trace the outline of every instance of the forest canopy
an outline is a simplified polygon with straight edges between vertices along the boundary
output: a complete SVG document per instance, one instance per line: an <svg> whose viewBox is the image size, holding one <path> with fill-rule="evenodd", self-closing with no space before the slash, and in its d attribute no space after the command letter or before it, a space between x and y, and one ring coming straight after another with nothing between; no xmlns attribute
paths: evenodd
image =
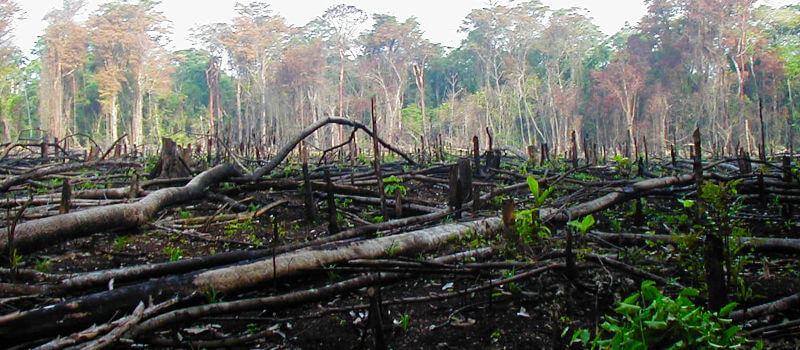
<svg viewBox="0 0 800 350"><path fill-rule="evenodd" d="M586 11L578 8L553 10L538 1L493 3L470 12L459 29L467 36L456 49L426 40L417 19L367 12L349 5L333 6L304 26L292 26L265 2L235 4L237 16L229 23L205 24L194 31L198 46L170 53L165 42L169 20L159 12L158 0L112 1L102 5L85 20L78 19L85 2L68 0L46 15L47 26L30 61L9 39L21 8L12 0L0 0L0 123L2 142L81 135L80 142L108 145L125 134L127 144L156 148L162 135L187 143L202 135L215 135L238 147L277 144L310 123L328 116L342 116L366 123L370 113L370 98L375 97L379 128L388 141L406 148L420 147L438 137L455 147L467 148L475 134L485 141L487 127L503 145L518 148L546 143L554 153L564 153L574 130L580 145L591 144L612 149L627 149L646 140L656 154L691 142L691 131L700 126L713 153L733 153L740 147L751 152L758 148L763 127L767 149L778 151L791 146L800 107L796 95L800 79L800 4L775 8L758 4L753 0L645 0L647 12L637 26L627 26L612 36L603 36ZM320 147L338 144L348 138L339 128L316 134L310 142Z"/></svg>

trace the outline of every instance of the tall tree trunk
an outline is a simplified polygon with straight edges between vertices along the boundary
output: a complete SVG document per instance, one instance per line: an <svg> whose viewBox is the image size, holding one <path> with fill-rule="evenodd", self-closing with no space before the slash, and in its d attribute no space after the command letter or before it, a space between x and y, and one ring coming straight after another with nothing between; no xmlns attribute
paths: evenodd
<svg viewBox="0 0 800 350"><path fill-rule="evenodd" d="M419 103L421 111L421 121L423 132L423 142L422 146L425 150L427 145L429 141L430 131L430 127L427 121L426 113L425 94L425 78L424 67L414 65L414 73L419 96Z"/></svg>
<svg viewBox="0 0 800 350"><path fill-rule="evenodd" d="M112 95L109 102L110 107L109 112L109 118L107 128L107 133L108 139L107 141L109 144L115 141L118 137L118 115L117 102L118 96L115 94Z"/></svg>
<svg viewBox="0 0 800 350"><path fill-rule="evenodd" d="M134 101L130 128L131 134L131 146L142 144L143 132L142 126L143 124L143 99L144 95L143 86L144 75L141 71L136 73L136 77L135 86L133 87L134 95Z"/></svg>
<svg viewBox="0 0 800 350"><path fill-rule="evenodd" d="M343 48L339 49L340 62L338 94L338 112L340 117L346 117L344 110L344 87L345 65L345 52ZM344 125L338 125L338 131L339 143L344 141Z"/></svg>

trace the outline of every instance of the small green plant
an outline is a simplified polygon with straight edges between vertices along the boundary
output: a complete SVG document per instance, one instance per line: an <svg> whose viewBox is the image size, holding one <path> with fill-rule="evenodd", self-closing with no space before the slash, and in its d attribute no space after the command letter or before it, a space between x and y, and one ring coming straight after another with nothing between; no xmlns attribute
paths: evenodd
<svg viewBox="0 0 800 350"><path fill-rule="evenodd" d="M333 282L341 279L341 275L338 274L335 269L337 265L333 264L330 264L332 265L327 266L326 271L328 279L328 283L333 283Z"/></svg>
<svg viewBox="0 0 800 350"><path fill-rule="evenodd" d="M263 243L256 235L251 233L247 238L253 245L258 246L262 246L263 244Z"/></svg>
<svg viewBox="0 0 800 350"><path fill-rule="evenodd" d="M296 166L290 163L283 169L284 176L287 177L291 177L295 171Z"/></svg>
<svg viewBox="0 0 800 350"><path fill-rule="evenodd" d="M510 282L509 281L508 286L509 291L513 293L517 293L521 291L521 288L518 282ZM513 277L516 273L514 269L510 269L512 270L507 270L503 271L503 277L505 278L509 278Z"/></svg>
<svg viewBox="0 0 800 350"><path fill-rule="evenodd" d="M259 325L256 323L250 323L247 325L247 329L248 333L253 334L255 334L261 331L261 328L257 326Z"/></svg>
<svg viewBox="0 0 800 350"><path fill-rule="evenodd" d="M400 246L399 242L393 241L385 250L385 254L390 257L394 256L398 253Z"/></svg>
<svg viewBox="0 0 800 350"><path fill-rule="evenodd" d="M382 216L374 216L367 219L370 219L368 220L374 223L381 223L385 221L385 218Z"/></svg>
<svg viewBox="0 0 800 350"><path fill-rule="evenodd" d="M506 199L506 196L504 195L499 195L492 197L490 201L491 205L495 207L500 207L505 199Z"/></svg>
<svg viewBox="0 0 800 350"><path fill-rule="evenodd" d="M121 251L125 250L130 239L130 237L128 236L120 236L116 238L115 237L113 244L115 250L117 251Z"/></svg>
<svg viewBox="0 0 800 350"><path fill-rule="evenodd" d="M614 155L613 160L617 163L617 167L620 173L624 175L624 176L628 176L632 173L633 169L633 162L629 158L619 155Z"/></svg>
<svg viewBox="0 0 800 350"><path fill-rule="evenodd" d="M166 247L162 250L168 257L170 261L176 261L183 257L184 252L182 249L173 247Z"/></svg>
<svg viewBox="0 0 800 350"><path fill-rule="evenodd" d="M350 206L352 204L353 200L350 198L335 198L334 200L337 207L340 208L346 208Z"/></svg>
<svg viewBox="0 0 800 350"><path fill-rule="evenodd" d="M574 220L567 222L568 226L574 227L580 232L584 234L595 224L595 220L591 214L584 217L581 221Z"/></svg>
<svg viewBox="0 0 800 350"><path fill-rule="evenodd" d="M249 218L242 221L237 221L229 223L225 226L224 231L226 235L233 235L238 233L242 233L246 234L254 231L256 227L253 223Z"/></svg>
<svg viewBox="0 0 800 350"><path fill-rule="evenodd" d="M210 288L203 291L208 303L210 304L214 304L218 303L222 301L221 294L220 292L216 290L212 285Z"/></svg>
<svg viewBox="0 0 800 350"><path fill-rule="evenodd" d="M19 254L17 249L13 249L11 252L10 261L12 267L16 267L22 260L24 256L24 255Z"/></svg>
<svg viewBox="0 0 800 350"><path fill-rule="evenodd" d="M538 208L541 207L553 191L554 188L551 187L541 191L539 182L532 176L527 176L527 182L530 191L535 201L535 207L530 209L522 210L516 213L515 218L515 227L518 234L524 243L529 243L533 241L534 235L540 238L549 238L551 232L549 228L539 222Z"/></svg>
<svg viewBox="0 0 800 350"><path fill-rule="evenodd" d="M155 156L150 156L152 157L147 157L144 169L143 168L143 173L149 173L156 165L159 159L159 157Z"/></svg>
<svg viewBox="0 0 800 350"><path fill-rule="evenodd" d="M492 332L490 336L493 342L497 342L500 340L501 334L499 331Z"/></svg>
<svg viewBox="0 0 800 350"><path fill-rule="evenodd" d="M395 176L391 176L383 179L385 193L391 196L393 196L398 193L401 196L405 196L407 192L407 188L402 184L403 181Z"/></svg>
<svg viewBox="0 0 800 350"><path fill-rule="evenodd" d="M398 320L394 320L394 324L396 325L405 332L409 331L410 323L410 315L408 314L401 314Z"/></svg>
<svg viewBox="0 0 800 350"><path fill-rule="evenodd" d="M708 311L704 307L695 305L690 298L699 295L699 291L692 288L683 289L675 299L665 296L655 287L653 281L644 281L641 285L641 290L622 301L614 311L622 317L617 318L605 316L606 320L601 326L601 330L591 341L589 331L585 329L579 329L573 333L571 343L581 341L584 345L593 349L646 349L650 348L665 349L701 349L742 347L750 344L739 326L733 325L731 320L724 318L736 307L736 303L729 304L716 313ZM764 344L758 343L754 347L760 349Z"/></svg>
<svg viewBox="0 0 800 350"><path fill-rule="evenodd" d="M38 259L35 266L35 269L41 272L45 273L49 272L52 265L52 261L46 258L42 259Z"/></svg>
<svg viewBox="0 0 800 350"><path fill-rule="evenodd" d="M541 191L539 182L532 176L528 175L526 179L530 191L534 198L536 202L536 206L539 207L543 205L545 201L550 195L553 191L555 187L549 187L542 191Z"/></svg>
<svg viewBox="0 0 800 350"><path fill-rule="evenodd" d="M86 182L82 182L75 185L75 188L78 190L86 190L93 189L97 188L97 186L94 182L88 181L84 181Z"/></svg>

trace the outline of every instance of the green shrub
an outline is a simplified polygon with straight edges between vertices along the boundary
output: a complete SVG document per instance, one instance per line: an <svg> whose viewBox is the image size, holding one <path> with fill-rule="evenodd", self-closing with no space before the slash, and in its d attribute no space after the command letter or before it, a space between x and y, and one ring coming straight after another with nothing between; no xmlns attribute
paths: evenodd
<svg viewBox="0 0 800 350"><path fill-rule="evenodd" d="M605 349L697 349L730 348L752 346L738 325L733 325L731 320L725 318L735 307L737 303L730 303L717 313L711 312L701 306L697 306L689 299L698 295L699 291L693 288L684 289L675 300L661 294L652 281L643 281L641 287L641 291L630 296L620 303L615 312L621 316L617 318L606 316L606 320L601 326L602 330L590 342L588 330L580 329L573 334L572 342L579 340L587 347ZM752 347L759 349L764 346L760 342Z"/></svg>

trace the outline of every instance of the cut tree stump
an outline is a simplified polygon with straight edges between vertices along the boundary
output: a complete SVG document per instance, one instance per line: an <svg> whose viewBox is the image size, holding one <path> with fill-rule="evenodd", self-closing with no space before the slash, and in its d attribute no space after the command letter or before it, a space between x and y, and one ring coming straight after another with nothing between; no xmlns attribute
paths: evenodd
<svg viewBox="0 0 800 350"><path fill-rule="evenodd" d="M151 171L149 175L150 178L178 178L191 176L191 171L186 158L184 158L186 154L171 138L162 138L162 147L160 156L155 166Z"/></svg>

